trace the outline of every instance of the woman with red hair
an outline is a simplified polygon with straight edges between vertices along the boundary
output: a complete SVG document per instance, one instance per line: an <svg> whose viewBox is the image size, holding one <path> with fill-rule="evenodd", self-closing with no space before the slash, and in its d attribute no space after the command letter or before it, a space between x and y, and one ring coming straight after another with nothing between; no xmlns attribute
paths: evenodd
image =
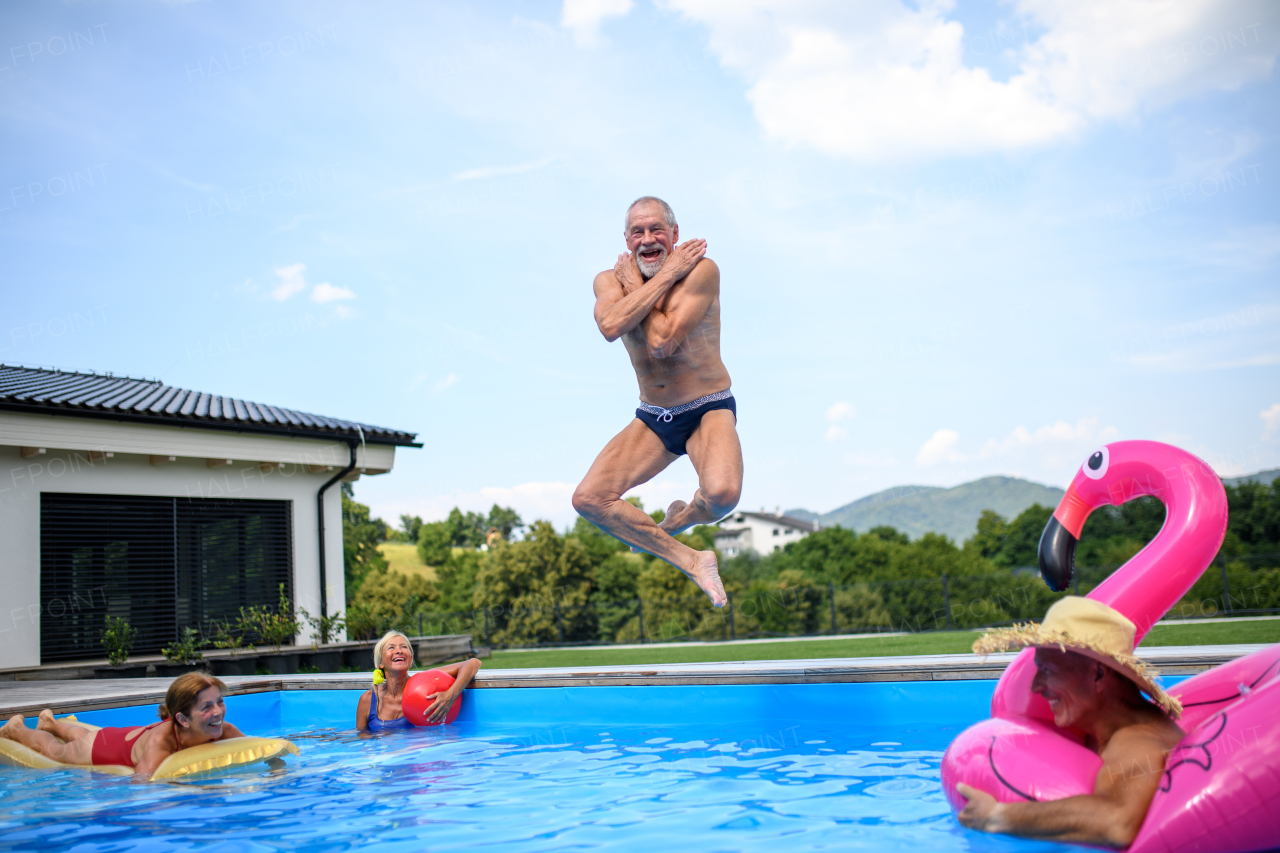
<svg viewBox="0 0 1280 853"><path fill-rule="evenodd" d="M102 728L95 731L56 720L49 708L40 712L37 729L27 729L23 715L14 715L0 730L0 737L8 738L61 763L77 765L120 765L134 768L137 776L148 777L172 754L201 744L243 736L241 731L225 720L224 682L201 672L191 672L178 677L171 685L159 710L160 721L144 726Z"/></svg>

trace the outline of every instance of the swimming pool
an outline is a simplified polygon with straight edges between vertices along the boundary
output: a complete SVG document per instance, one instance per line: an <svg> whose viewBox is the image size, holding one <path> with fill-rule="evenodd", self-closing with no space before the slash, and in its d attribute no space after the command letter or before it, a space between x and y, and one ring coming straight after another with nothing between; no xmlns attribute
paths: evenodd
<svg viewBox="0 0 1280 853"><path fill-rule="evenodd" d="M1083 848L976 834L957 825L940 790L939 765L945 747L962 728L987 716L994 681L674 687L588 687L468 690L463 711L455 725L360 737L352 726L357 690L292 690L227 697L228 719L251 734L290 737L302 750L283 770L256 765L199 782L142 784L75 771L31 771L0 767L0 848L19 850L115 851L180 847L213 850L336 850L375 844L382 850L461 849L543 851L598 848L661 851L866 849L887 850L1078 851ZM99 725L139 724L155 719L155 705L82 713L77 718Z"/></svg>

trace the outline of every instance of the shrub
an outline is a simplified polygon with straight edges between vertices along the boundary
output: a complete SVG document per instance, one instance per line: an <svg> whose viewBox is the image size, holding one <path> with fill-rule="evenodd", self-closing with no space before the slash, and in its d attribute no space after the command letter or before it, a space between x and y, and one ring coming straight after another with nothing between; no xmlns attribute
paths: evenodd
<svg viewBox="0 0 1280 853"><path fill-rule="evenodd" d="M124 618L108 616L105 619L105 626L100 635L101 642L107 653L108 662L110 666L117 667L125 665L129 657L136 639L136 631Z"/></svg>
<svg viewBox="0 0 1280 853"><path fill-rule="evenodd" d="M304 608L299 608L299 613L302 618L302 622L312 627L317 637L319 644L329 644L345 627L345 620L340 611L330 616L313 616ZM316 643L312 642L312 649L316 648Z"/></svg>
<svg viewBox="0 0 1280 853"><path fill-rule="evenodd" d="M202 653L197 649L198 643L198 633L195 629L188 627L183 629L178 640L168 647L162 649L162 654L168 662L175 664L193 664L203 659Z"/></svg>
<svg viewBox="0 0 1280 853"><path fill-rule="evenodd" d="M275 653L279 654L283 645L297 634L300 626L292 608L292 604L284 592L284 583L279 585L279 599L275 608L265 605L246 608L241 608L240 629L242 634L253 633L264 644L273 647Z"/></svg>

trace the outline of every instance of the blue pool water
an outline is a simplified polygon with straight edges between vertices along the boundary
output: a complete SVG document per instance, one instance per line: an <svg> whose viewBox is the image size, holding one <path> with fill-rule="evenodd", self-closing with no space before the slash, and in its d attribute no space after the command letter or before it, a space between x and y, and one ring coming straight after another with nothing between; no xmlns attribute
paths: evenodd
<svg viewBox="0 0 1280 853"><path fill-rule="evenodd" d="M935 851L1050 851L1082 848L976 834L956 824L939 786L939 762L948 743L962 728L987 716L993 681L942 683L494 689L468 691L456 725L360 737L353 726L357 691L291 691L228 697L228 719L251 734L291 737L302 751L281 770L256 765L198 782L141 784L77 771L31 771L0 767L0 849L116 851L163 848L214 850L338 850L375 845L382 850L507 850L786 851L837 849ZM141 724L155 719L155 705L80 714L79 719L99 725Z"/></svg>

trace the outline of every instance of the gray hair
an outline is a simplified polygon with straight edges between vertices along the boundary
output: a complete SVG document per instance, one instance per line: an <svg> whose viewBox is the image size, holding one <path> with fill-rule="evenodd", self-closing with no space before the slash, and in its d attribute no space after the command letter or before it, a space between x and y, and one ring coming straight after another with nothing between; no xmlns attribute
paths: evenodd
<svg viewBox="0 0 1280 853"><path fill-rule="evenodd" d="M410 651L410 662L412 666L414 657L413 646L408 637L402 632L393 629L386 632L383 636L375 645L373 652L374 668L378 669L382 668L382 656L386 646L392 639L398 637L404 640L409 647Z"/></svg>
<svg viewBox="0 0 1280 853"><path fill-rule="evenodd" d="M630 213L637 206L646 203L653 203L658 205L662 209L664 219L668 227L674 229L677 225L676 217L671 207L663 200L654 196L642 196L631 203L627 209L626 215L624 221L624 233L629 229L630 221Z"/></svg>

